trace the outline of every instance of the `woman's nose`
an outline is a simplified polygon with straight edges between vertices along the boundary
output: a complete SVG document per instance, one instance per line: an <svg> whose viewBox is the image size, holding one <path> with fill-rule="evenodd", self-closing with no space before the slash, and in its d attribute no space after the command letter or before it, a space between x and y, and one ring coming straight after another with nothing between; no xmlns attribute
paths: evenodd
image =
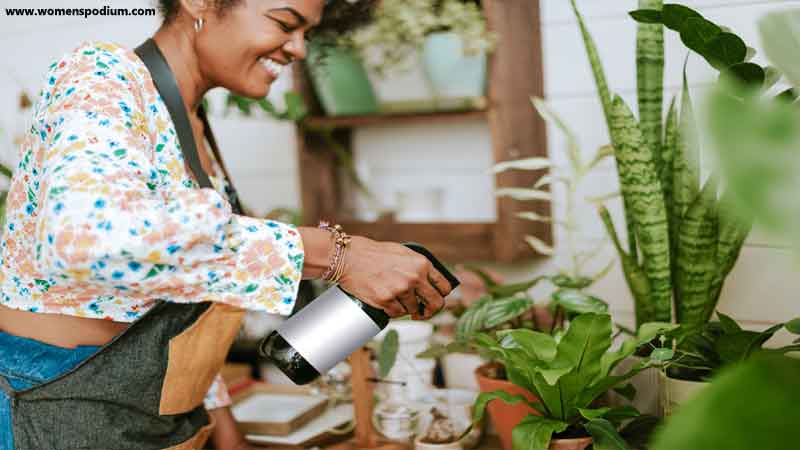
<svg viewBox="0 0 800 450"><path fill-rule="evenodd" d="M285 48L286 52L290 54L293 60L300 60L305 59L306 55L305 38L304 33L300 32L294 32L290 40L285 44Z"/></svg>

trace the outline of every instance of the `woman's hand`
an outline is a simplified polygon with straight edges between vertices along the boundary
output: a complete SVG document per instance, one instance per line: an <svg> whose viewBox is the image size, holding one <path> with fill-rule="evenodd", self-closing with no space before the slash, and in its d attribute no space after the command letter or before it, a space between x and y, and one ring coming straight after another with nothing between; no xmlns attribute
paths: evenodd
<svg viewBox="0 0 800 450"><path fill-rule="evenodd" d="M344 263L344 271L339 283L344 290L367 303L383 310L392 318L409 314L414 320L428 319L444 307L444 298L453 290L446 278L436 270L426 257L398 243L380 242L353 235Z"/></svg>

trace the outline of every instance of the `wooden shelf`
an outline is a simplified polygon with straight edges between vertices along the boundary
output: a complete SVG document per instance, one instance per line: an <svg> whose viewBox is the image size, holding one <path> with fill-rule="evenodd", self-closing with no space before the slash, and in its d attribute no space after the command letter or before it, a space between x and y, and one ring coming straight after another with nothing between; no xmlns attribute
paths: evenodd
<svg viewBox="0 0 800 450"><path fill-rule="evenodd" d="M523 239L527 235L532 235L548 243L553 241L550 224L530 222L517 217L519 212L532 211L543 216L550 216L550 205L546 202L525 202L507 198L497 198L497 218L495 223L444 223L348 222L341 212L344 208L341 164L331 146L348 152L352 147L353 129L361 126L418 123L443 123L475 119L486 120L491 137L491 147L487 149L494 163L525 158L547 156L546 125L530 103L530 96L544 96L542 47L539 7L540 0L482 0L482 4L489 28L497 36L497 44L488 61L487 92L481 103L450 104L459 110L434 112L394 113L360 116L332 117L324 116L319 100L316 96L306 70L294 70L296 90L300 92L310 113L303 125L297 127L298 155L304 224L317 224L321 219L341 223L348 233L393 242L411 241L421 243L448 263L494 261L508 263L531 259L538 256ZM512 170L494 175L494 187L499 188L530 186L546 171L526 171ZM331 136L322 136L314 130L333 129ZM403 104L398 110L404 110L408 105Z"/></svg>
<svg viewBox="0 0 800 450"><path fill-rule="evenodd" d="M420 123L460 121L466 119L480 119L485 120L487 116L487 110L468 110L466 111L453 111L429 112L377 114L371 115L349 116L316 116L308 117L304 123L311 128L348 128L371 125L392 125L412 123Z"/></svg>

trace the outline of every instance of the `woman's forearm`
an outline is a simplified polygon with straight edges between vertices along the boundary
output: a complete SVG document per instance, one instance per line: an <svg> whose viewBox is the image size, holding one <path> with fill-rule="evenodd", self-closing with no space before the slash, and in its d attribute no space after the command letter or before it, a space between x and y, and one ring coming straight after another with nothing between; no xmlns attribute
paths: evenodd
<svg viewBox="0 0 800 450"><path fill-rule="evenodd" d="M302 237L304 252L304 261L302 279L313 279L320 278L329 266L332 253L335 247L333 241L332 236L330 232L322 229L311 227L298 227L298 231Z"/></svg>

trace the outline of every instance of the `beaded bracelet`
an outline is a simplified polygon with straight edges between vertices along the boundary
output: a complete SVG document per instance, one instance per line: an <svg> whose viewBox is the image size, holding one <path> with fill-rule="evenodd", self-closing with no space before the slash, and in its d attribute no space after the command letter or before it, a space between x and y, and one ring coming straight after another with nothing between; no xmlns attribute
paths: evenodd
<svg viewBox="0 0 800 450"><path fill-rule="evenodd" d="M330 266L322 276L323 280L333 284L338 283L342 276L344 271L344 259L351 239L352 238L343 231L341 226L337 224L332 226L328 222L320 221L319 228L324 229L332 233L335 245L335 251L331 258Z"/></svg>

